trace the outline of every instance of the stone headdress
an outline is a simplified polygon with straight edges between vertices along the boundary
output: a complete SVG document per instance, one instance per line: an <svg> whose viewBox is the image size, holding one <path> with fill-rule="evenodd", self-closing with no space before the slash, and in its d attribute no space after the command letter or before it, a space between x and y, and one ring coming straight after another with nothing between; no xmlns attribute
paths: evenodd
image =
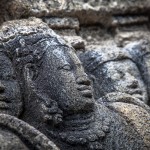
<svg viewBox="0 0 150 150"><path fill-rule="evenodd" d="M49 35L51 37L56 38L54 37L58 38L59 42L62 44L64 44L60 37L56 34L55 33L52 29L48 28L50 27L40 19L33 17L32 17L28 19L23 19L20 21L21 20L8 21L2 24L0 28L1 29L0 34L0 40L1 42L5 42L10 40L16 37L17 36L25 36L38 33L39 34Z"/></svg>
<svg viewBox="0 0 150 150"><path fill-rule="evenodd" d="M140 72L144 81L147 86L147 91L150 98L150 43L146 40L140 40L142 41L138 41L130 43L125 46L123 50L129 53L132 57L132 58L136 64L139 69ZM150 102L149 103L150 105Z"/></svg>
<svg viewBox="0 0 150 150"><path fill-rule="evenodd" d="M34 45L37 41L40 43L39 41L43 39L48 38L51 43L47 46L51 45L52 46L65 45L65 41L63 41L51 28L50 30L49 26L45 23L41 21L43 20L32 17L28 19L22 19L21 21L19 20L9 21L3 24L0 28L0 48L2 48L4 52L4 48L6 52L10 57L16 55L16 57L23 57L25 54L25 56L31 53L33 58L40 59L43 52L44 54L44 49L46 49L46 43L43 47L42 52L41 50L39 51L36 47L36 51L34 48L30 48L31 46L34 47ZM30 38L27 37L31 36L30 37ZM32 42L31 40L32 38Z"/></svg>
<svg viewBox="0 0 150 150"><path fill-rule="evenodd" d="M22 76L23 72L23 69L26 64L33 64L35 65L37 70L42 60L43 55L46 51L48 49L48 50L52 50L56 48L59 46L69 47L60 37L59 35L55 34L55 33L51 28L50 30L49 26L45 23L41 21L43 20L32 17L33 18L19 20L9 21L3 24L0 28L0 52L4 53L11 59L15 69L17 70L18 77L20 82L20 85L23 86L22 82L24 81ZM57 116L61 116L59 114L63 112L58 108L57 104L54 100L50 100L53 105L51 105L51 108L55 108L56 112L51 115L56 116L51 119L56 123L59 117L55 117ZM44 101L44 99L39 93L37 96ZM22 90L25 87L21 87ZM52 47L51 48L47 49L49 48L48 47ZM21 93L24 94L24 92ZM35 91L37 90L32 90Z"/></svg>
<svg viewBox="0 0 150 150"><path fill-rule="evenodd" d="M126 59L131 59L132 61L132 56L126 51L121 50L121 49L114 46L112 47L98 47L95 49L94 50L90 50L84 53L79 56L81 60L82 61L84 66L86 69L86 70L90 72L94 70L98 67L107 62L119 60Z"/></svg>

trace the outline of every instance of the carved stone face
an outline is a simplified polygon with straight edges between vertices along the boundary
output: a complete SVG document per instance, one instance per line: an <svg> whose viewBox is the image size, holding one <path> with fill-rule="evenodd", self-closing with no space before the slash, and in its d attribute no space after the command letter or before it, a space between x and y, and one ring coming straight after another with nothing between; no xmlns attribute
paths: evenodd
<svg viewBox="0 0 150 150"><path fill-rule="evenodd" d="M35 81L37 89L42 93L54 100L57 101L58 105L65 115L69 115L87 112L89 112L93 109L94 103L93 104L92 88L91 88L89 79L88 79L80 62L74 52L67 47L63 46L49 46L42 59L44 61L43 62L40 67L38 76ZM49 41L47 41L47 44L49 44Z"/></svg>
<svg viewBox="0 0 150 150"><path fill-rule="evenodd" d="M110 92L121 92L126 93L132 95L137 98L141 99L142 101L146 101L147 99L147 94L145 86L142 79L139 71L136 65L132 61L128 59L123 59L125 60L113 61L107 62L100 67L99 65L98 69L95 72L95 77L98 78L98 82L100 89L101 87L104 95Z"/></svg>
<svg viewBox="0 0 150 150"><path fill-rule="evenodd" d="M15 116L17 116L19 115L22 108L22 103L21 99L20 88L16 79L12 64L8 57L6 56L2 53L0 53L0 113L3 113Z"/></svg>

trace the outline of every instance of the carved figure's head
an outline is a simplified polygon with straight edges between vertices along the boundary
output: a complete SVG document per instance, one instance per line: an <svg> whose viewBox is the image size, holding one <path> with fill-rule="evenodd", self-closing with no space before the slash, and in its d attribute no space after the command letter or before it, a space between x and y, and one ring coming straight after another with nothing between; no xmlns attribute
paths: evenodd
<svg viewBox="0 0 150 150"><path fill-rule="evenodd" d="M138 41L132 42L128 44L124 47L124 51L125 51L129 52L132 57L132 58L138 67L139 69L146 86L147 86L147 90L149 98L150 98L150 45L149 41L145 40L142 40ZM150 104L150 100L148 103Z"/></svg>
<svg viewBox="0 0 150 150"><path fill-rule="evenodd" d="M147 101L147 92L139 71L136 65L133 61L132 58L127 51L123 51L116 47L114 49L110 48L111 49L105 48L100 48L96 50L92 51L88 51L80 56L83 63L85 67L85 69L89 75L93 75L93 81L95 98L100 98L100 97L112 92L120 92L129 94L136 97L137 98L141 99L143 101Z"/></svg>
<svg viewBox="0 0 150 150"><path fill-rule="evenodd" d="M21 90L24 100L25 105L25 109L24 113L27 119L29 116L37 118L40 117L39 112L43 109L42 104L48 105L50 114L52 115L52 120L57 122L57 115L62 116L62 112L64 119L73 115L84 114L93 111L94 103L90 82L77 56L76 56L73 48L66 45L64 41L57 35L45 24L41 20L33 18L28 19L30 20L24 20L18 21L8 22L2 26L0 39L3 51L8 57L12 62L11 68L15 69L16 77L20 84Z"/></svg>

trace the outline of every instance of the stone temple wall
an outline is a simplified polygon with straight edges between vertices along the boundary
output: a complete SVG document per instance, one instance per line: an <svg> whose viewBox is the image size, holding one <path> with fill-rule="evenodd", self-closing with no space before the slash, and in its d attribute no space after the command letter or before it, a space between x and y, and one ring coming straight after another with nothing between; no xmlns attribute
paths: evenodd
<svg viewBox="0 0 150 150"><path fill-rule="evenodd" d="M12 102L12 110L5 113L0 113L0 150L4 150L13 149L17 150L21 149L26 150L30 149L43 150L58 150L57 146L62 150L112 150L116 149L131 150L150 150L150 108L145 103L150 104L150 52L147 53L146 49L150 50L150 44L145 41L141 44L132 41L146 40L150 42L150 0L0 0L0 26L4 23L2 35L6 35L6 38L0 35L0 72L1 78L5 81L3 86L0 80L0 103L4 98L9 104L9 99L16 96L20 101L15 104L16 100ZM70 47L60 38L49 29L49 27L64 39L68 44L73 46L82 63L75 56L73 51L70 52ZM16 27L10 32L12 35L6 40L13 25ZM96 67L107 62L109 63L103 67ZM17 30L25 35L18 35L15 31ZM96 81L95 84L88 79L88 75L91 80ZM10 20L17 20L10 23L6 22ZM2 94L6 91L6 99ZM129 54L131 49L133 58ZM131 48L138 50L133 52ZM52 49L47 50L50 45ZM15 85L9 83L14 81ZM25 20L18 21L20 18ZM29 27L30 31L26 32ZM20 83L16 83L17 79ZM137 66L133 63L136 62Z"/></svg>
<svg viewBox="0 0 150 150"><path fill-rule="evenodd" d="M107 46L111 45L124 46L129 42L141 39L149 39L149 20L150 0L88 0L36 0L1 0L0 5L1 9L0 14L0 23L1 23L7 20L32 17L32 16L40 18L45 22L60 35L62 35L74 48L78 50L91 49L98 46Z"/></svg>

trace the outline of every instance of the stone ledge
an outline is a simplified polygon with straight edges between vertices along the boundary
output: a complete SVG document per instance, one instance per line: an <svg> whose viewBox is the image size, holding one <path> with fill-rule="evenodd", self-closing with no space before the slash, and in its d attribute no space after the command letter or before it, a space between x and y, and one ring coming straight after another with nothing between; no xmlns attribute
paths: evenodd
<svg viewBox="0 0 150 150"><path fill-rule="evenodd" d="M44 20L43 21L47 23L48 24L50 28L55 29L74 29L79 30L79 22L77 18L73 18L67 17L63 18L53 17L49 18L51 17L46 17L42 19Z"/></svg>

